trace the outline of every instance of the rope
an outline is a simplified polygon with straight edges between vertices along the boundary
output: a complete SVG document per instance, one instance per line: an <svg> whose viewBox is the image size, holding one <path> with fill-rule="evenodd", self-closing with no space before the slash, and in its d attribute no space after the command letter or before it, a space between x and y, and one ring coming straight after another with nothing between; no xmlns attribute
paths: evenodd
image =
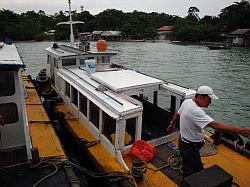
<svg viewBox="0 0 250 187"><path fill-rule="evenodd" d="M44 161L44 159L41 159L39 163L35 165L31 166L31 168L35 168L39 167L43 164L45 163L49 165L42 166L45 167L52 166L56 169L54 171L49 174L45 176L39 180L34 184L33 183L32 187L36 187L41 183L50 177L51 177L57 173L58 169L57 165L53 163L48 161Z"/></svg>
<svg viewBox="0 0 250 187"><path fill-rule="evenodd" d="M176 152L167 159L167 163L164 165L156 169L149 167L146 168L156 172L166 168L169 167L174 170L179 170L179 171L182 175L183 171L182 173L182 165L178 166L180 167L175 167L180 163L181 163L182 160L179 154L178 150L176 150Z"/></svg>
<svg viewBox="0 0 250 187"><path fill-rule="evenodd" d="M137 187L137 185L133 177L128 175L132 175L128 172L116 172L118 171L110 172L101 172L99 173L93 172L87 169L69 161L63 161L56 159L48 159L42 158L39 163L35 165L31 165L30 168L42 168L50 166L52 166L55 168L54 171L47 175L42 178L35 183L32 187L36 187L44 181L50 177L51 177L57 173L58 171L58 169L57 164L61 164L68 165L72 166L81 172L91 177L96 178L109 178L110 181L114 181L127 180L133 183L134 186Z"/></svg>

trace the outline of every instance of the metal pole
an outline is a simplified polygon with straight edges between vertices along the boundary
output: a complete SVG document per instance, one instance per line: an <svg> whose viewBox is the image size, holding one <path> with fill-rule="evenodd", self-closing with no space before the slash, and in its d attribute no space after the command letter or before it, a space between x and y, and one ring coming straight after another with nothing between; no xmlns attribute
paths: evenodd
<svg viewBox="0 0 250 187"><path fill-rule="evenodd" d="M70 23L70 30L71 34L70 32L70 37L71 47L73 47L74 43L73 27L72 21L71 8L71 0L68 0L69 4L69 9Z"/></svg>

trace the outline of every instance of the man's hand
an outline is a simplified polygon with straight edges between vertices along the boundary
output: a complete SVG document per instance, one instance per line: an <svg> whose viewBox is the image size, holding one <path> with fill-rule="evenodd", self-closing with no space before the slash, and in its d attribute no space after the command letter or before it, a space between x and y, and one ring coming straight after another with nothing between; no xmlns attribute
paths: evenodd
<svg viewBox="0 0 250 187"><path fill-rule="evenodd" d="M167 128L167 132L170 133L174 132L175 128L175 126L172 122L171 120L169 127Z"/></svg>

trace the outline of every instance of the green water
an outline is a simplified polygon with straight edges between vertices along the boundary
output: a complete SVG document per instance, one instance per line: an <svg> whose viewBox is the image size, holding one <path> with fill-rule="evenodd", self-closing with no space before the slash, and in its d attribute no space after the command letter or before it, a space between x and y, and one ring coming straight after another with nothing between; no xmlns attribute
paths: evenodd
<svg viewBox="0 0 250 187"><path fill-rule="evenodd" d="M209 50L206 46L198 45L186 45L166 43L131 42L111 42L108 47L118 52L117 56L113 57L113 62L135 69L152 76L186 87L194 89L201 85L208 85L212 87L220 99L213 102L206 111L215 120L246 127L250 127L250 48L234 48L223 50ZM46 57L45 48L52 44L52 42L36 42L34 43L18 43L16 44L23 59L26 65L26 73L35 77L39 71L46 63ZM94 42L90 44L94 47Z"/></svg>

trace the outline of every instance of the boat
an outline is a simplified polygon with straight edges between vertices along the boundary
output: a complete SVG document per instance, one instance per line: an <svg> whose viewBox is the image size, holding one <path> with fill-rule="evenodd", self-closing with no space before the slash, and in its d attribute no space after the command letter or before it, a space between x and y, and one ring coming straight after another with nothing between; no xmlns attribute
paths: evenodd
<svg viewBox="0 0 250 187"><path fill-rule="evenodd" d="M227 45L207 45L208 48L212 50L226 49L229 49L231 47Z"/></svg>
<svg viewBox="0 0 250 187"><path fill-rule="evenodd" d="M40 78L33 82L32 77L24 74L25 66L20 57L15 44L4 44L0 51L0 114L0 182L1 186L43 186L49 187L60 186L64 187L77 186L86 186L90 185L95 186L95 182L87 181L87 174L95 177L104 179L109 178L115 179L124 175L114 172L111 174L90 172L78 164L72 163L68 154L73 154L72 150L66 153L66 147L63 147L56 132L56 122L50 120L39 95L38 95L36 82L44 86L48 81L48 77ZM97 183L103 186L110 186L108 182ZM44 75L44 72L39 75ZM89 160L85 159L86 163Z"/></svg>
<svg viewBox="0 0 250 187"><path fill-rule="evenodd" d="M84 160L88 157L92 158L91 162L94 162L95 166L105 172L120 172L128 176L127 181L131 186L176 186L181 185L183 181L186 186L199 186L206 183L212 186L236 184L242 186L248 186L250 180L247 174L250 168L249 142L243 141L239 135L226 133L211 132L207 131L207 140L201 151L202 159L206 169L183 180L181 168L181 162L177 144L180 132L167 133L167 128L174 114L180 105L187 98L195 96L195 90L171 83L122 66L118 63L114 63L112 59L118 53L107 50L107 43L101 40L96 43L97 49L90 49L88 42L84 41L78 45L74 45L71 40L71 46L54 44L46 49L48 69L40 71L46 71L50 79L48 83L51 88L44 91L43 86L38 83L38 90L43 90L40 94L44 99L44 104L50 117L57 122L57 132L62 141L69 143L73 150L74 146L78 151L77 156L79 160ZM64 133L71 134L65 138ZM58 98L62 98L62 102L58 102Z"/></svg>

